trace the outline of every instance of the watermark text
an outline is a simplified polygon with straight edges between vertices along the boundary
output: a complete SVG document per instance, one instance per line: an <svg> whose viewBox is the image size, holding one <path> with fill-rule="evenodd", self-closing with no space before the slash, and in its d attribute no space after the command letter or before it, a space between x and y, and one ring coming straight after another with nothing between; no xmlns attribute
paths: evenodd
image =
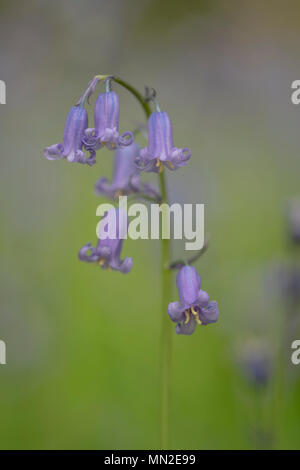
<svg viewBox="0 0 300 470"><path fill-rule="evenodd" d="M185 250L201 250L204 245L204 204L185 204L181 205L177 203L171 205L165 204L155 204L153 203L149 206L142 203L133 203L128 209L127 202L127 196L119 196L119 209L121 209L116 216L113 204L100 204L97 208L96 215L102 218L97 225L96 230L97 237L100 239L125 239L130 238L134 240L141 239L168 239L185 240ZM116 217L123 218L129 218L128 231L126 222L121 219L117 225ZM116 227L122 228L117 237L116 231ZM109 217L103 217L108 213Z"/></svg>
<svg viewBox="0 0 300 470"><path fill-rule="evenodd" d="M6 104L6 85L4 81L2 80L0 80L0 104Z"/></svg>
<svg viewBox="0 0 300 470"><path fill-rule="evenodd" d="M6 363L6 343L2 340L0 340L0 365L5 365Z"/></svg>

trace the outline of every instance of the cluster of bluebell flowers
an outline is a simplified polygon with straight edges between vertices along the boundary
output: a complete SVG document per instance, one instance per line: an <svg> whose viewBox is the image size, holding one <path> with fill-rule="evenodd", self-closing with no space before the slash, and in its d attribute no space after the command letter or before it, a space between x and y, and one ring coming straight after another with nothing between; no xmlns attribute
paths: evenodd
<svg viewBox="0 0 300 470"><path fill-rule="evenodd" d="M75 162L92 166L96 163L96 152L104 147L114 152L114 169L111 183L104 177L99 178L95 185L96 195L105 196L114 200L123 195L132 195L161 202L161 194L155 187L142 181L141 172L163 173L164 168L175 170L186 165L191 156L190 148L179 148L174 146L172 125L171 120L167 112L161 111L155 99L155 112L149 113L148 126L148 143L142 150L134 139L134 135L130 130L120 135L119 128L119 98L116 92L111 89L111 84L115 77L107 76L95 76L68 114L62 142L45 148L44 155L49 160L65 159L71 163ZM178 334L190 335L195 329L196 325L205 325L216 322L219 314L216 302L210 302L208 294L200 289L201 279L194 266L184 266L179 269L177 276L177 283L180 301L170 303L168 311L170 317L176 324L176 330ZM128 257L121 259L123 239L119 234L126 232L128 227L127 215L121 218L124 222L122 227L117 222L116 231L116 237L100 236L97 244L94 248L89 242L80 249L78 256L81 261L98 264L103 269L117 270L123 273L130 273L134 261ZM86 106L95 90L97 83L102 80L106 83L106 91L97 97L94 109L94 127L88 127L88 117ZM114 209L114 214L105 214L108 223L114 218L120 220L118 209Z"/></svg>

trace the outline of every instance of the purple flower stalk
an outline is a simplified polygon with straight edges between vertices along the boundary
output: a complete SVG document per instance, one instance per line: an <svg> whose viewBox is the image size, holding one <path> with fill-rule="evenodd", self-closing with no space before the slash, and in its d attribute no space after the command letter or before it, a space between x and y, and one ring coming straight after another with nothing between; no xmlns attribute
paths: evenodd
<svg viewBox="0 0 300 470"><path fill-rule="evenodd" d="M67 159L70 163L76 162L91 165L95 164L95 152L93 149L89 149L90 156L87 159L83 150L82 151L84 133L88 125L88 117L86 109L78 105L72 107L68 115L65 126L63 139L63 143L55 144L44 149L44 155L48 160Z"/></svg>
<svg viewBox="0 0 300 470"><path fill-rule="evenodd" d="M148 122L148 146L141 150L136 162L139 168L148 172L161 172L165 164L169 169L174 170L185 165L192 155L188 148L180 148L174 147L173 140L173 135L172 124L169 116L166 112L156 111L150 115Z"/></svg>
<svg viewBox="0 0 300 470"><path fill-rule="evenodd" d="M175 330L177 334L191 335L194 331L197 324L202 325L206 325L210 323L214 323L218 320L219 314L218 306L216 301L209 302L209 295L204 291L200 289L201 284L201 280L200 276L194 267L190 266L184 266L178 272L176 281L180 299L180 302L173 302L169 304L168 313L172 321L177 323Z"/></svg>
<svg viewBox="0 0 300 470"><path fill-rule="evenodd" d="M119 148L115 151L114 170L112 183L109 185L107 178L100 178L95 185L95 190L98 195L103 195L114 199L120 196L136 193L140 193L160 200L160 196L157 190L151 185L146 183L142 183L139 170L134 163L140 149L137 143L134 142L127 147Z"/></svg>
<svg viewBox="0 0 300 470"><path fill-rule="evenodd" d="M127 233L128 223L127 213L123 210L113 208L107 212L101 221L99 239L96 248L89 243L83 246L80 250L78 256L81 261L92 262L96 263L103 269L111 269L126 273L130 272L132 268L133 262L131 258L126 256L124 260L120 259L122 249L123 241Z"/></svg>
<svg viewBox="0 0 300 470"><path fill-rule="evenodd" d="M133 136L131 132L126 132L119 137L119 99L117 94L113 91L109 91L101 94L97 98L94 110L94 128L90 128L85 131L85 136L84 143L87 149L93 148L95 151L105 146L111 150L116 148L130 145L133 141Z"/></svg>

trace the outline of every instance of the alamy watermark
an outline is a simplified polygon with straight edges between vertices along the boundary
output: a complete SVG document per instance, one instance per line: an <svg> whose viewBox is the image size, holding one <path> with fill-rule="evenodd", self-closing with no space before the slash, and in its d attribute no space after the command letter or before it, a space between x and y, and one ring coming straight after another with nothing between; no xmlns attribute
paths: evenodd
<svg viewBox="0 0 300 470"><path fill-rule="evenodd" d="M299 365L300 363L300 340L294 340L291 345L291 348L294 350L291 356L291 362L295 365Z"/></svg>
<svg viewBox="0 0 300 470"><path fill-rule="evenodd" d="M130 238L134 240L141 239L165 239L186 240L185 245L185 250L201 250L204 245L204 204L182 204L175 203L171 205L165 204L153 204L148 205L141 203L135 203L128 206L127 196L119 196L119 210L117 215L112 204L105 203L98 206L96 211L96 215L102 217L96 228L96 234L99 239L125 239ZM116 227L124 227L117 235L116 233ZM128 229L123 217L127 219L127 215L129 220ZM118 215L119 221L118 225L115 219ZM110 216L104 217L106 213Z"/></svg>
<svg viewBox="0 0 300 470"><path fill-rule="evenodd" d="M0 104L6 104L6 85L4 81L2 80L0 80Z"/></svg>
<svg viewBox="0 0 300 470"><path fill-rule="evenodd" d="M0 365L5 365L6 363L6 343L2 340L0 340Z"/></svg>
<svg viewBox="0 0 300 470"><path fill-rule="evenodd" d="M291 85L291 89L294 90L291 95L291 100L294 105L296 105L300 104L300 80L294 80Z"/></svg>

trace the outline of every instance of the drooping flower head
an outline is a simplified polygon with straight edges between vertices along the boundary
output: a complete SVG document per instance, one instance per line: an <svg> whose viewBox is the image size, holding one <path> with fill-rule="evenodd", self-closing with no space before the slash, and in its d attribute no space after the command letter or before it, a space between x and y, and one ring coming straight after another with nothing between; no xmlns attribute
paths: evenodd
<svg viewBox="0 0 300 470"><path fill-rule="evenodd" d="M124 237L126 237L128 225L128 219L127 214L123 209L113 208L107 211L100 223L100 227L98 235L99 239L96 247L94 247L89 243L83 246L79 252L78 256L81 261L92 262L96 263L104 269L111 269L119 271L123 273L128 273L132 268L133 262L131 258L126 256L124 260L120 259Z"/></svg>
<svg viewBox="0 0 300 470"><path fill-rule="evenodd" d="M111 150L120 147L126 146L131 144L133 140L133 136L131 132L126 132L120 136L119 133L119 99L117 94L113 91L109 91L101 94L97 98L94 110L94 128L86 129L84 142L86 147L97 150L105 146Z"/></svg>
<svg viewBox="0 0 300 470"><path fill-rule="evenodd" d="M84 133L88 126L88 117L86 109L79 105L76 105L70 110L67 118L64 131L63 142L44 148L44 156L49 160L66 159L70 162L76 162L84 164L92 165L96 162L95 157L95 152L93 149L89 149L90 156L87 159L83 149L83 143Z"/></svg>
<svg viewBox="0 0 300 470"><path fill-rule="evenodd" d="M219 312L217 302L213 301L209 302L209 295L204 291L200 289L201 283L201 277L193 266L183 266L178 272L176 281L179 294L180 302L173 302L169 304L168 313L172 321L177 323L175 330L177 334L191 335L194 331L197 324L202 325L206 325L210 323L214 323L218 320Z"/></svg>
<svg viewBox="0 0 300 470"><path fill-rule="evenodd" d="M135 193L141 193L157 199L159 200L160 198L158 191L148 183L143 183L140 178L140 171L134 163L140 148L136 142L134 142L130 145L122 148L118 148L115 152L114 169L112 182L110 185L106 178L100 178L95 185L95 190L98 195L104 195L114 199L120 196Z"/></svg>
<svg viewBox="0 0 300 470"><path fill-rule="evenodd" d="M174 147L173 140L173 135L172 124L169 115L163 111L156 111L150 115L148 122L148 146L141 150L136 162L139 168L148 172L157 172L162 171L164 165L168 167L169 169L174 170L185 165L191 156L191 151L187 148L180 148Z"/></svg>

